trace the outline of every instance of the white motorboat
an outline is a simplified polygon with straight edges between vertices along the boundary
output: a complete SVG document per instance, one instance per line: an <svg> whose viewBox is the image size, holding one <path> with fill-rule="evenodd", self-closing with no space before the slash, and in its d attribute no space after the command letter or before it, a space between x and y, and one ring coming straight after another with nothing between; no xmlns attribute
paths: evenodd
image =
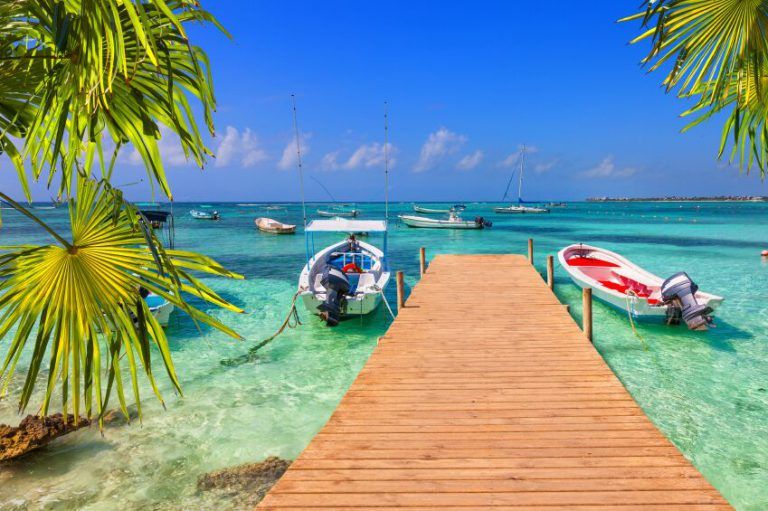
<svg viewBox="0 0 768 511"><path fill-rule="evenodd" d="M354 235L350 236L323 249L313 255L304 267L299 278L298 293L307 310L318 315L330 326L334 326L345 316L369 314L379 306L385 289L390 279L390 275L385 252L371 244L357 240ZM353 232L382 233L384 237L384 248L386 244L387 225L385 221L373 220L353 220L342 218L335 218L328 220L313 220L306 228L306 232L312 237L307 239L307 245L314 253L314 234L319 233L348 233Z"/></svg>
<svg viewBox="0 0 768 511"><path fill-rule="evenodd" d="M535 214L550 213L549 209L541 207L525 206L522 198L522 194L524 167L526 149L524 145L521 149L519 159L520 163L519 172L518 201L516 205L512 204L508 206L494 208L494 213L507 214ZM503 199L506 199L514 176L514 171L508 183Z"/></svg>
<svg viewBox="0 0 768 511"><path fill-rule="evenodd" d="M358 216L360 212L356 209L350 209L352 210L344 209L337 209L318 209L317 214L322 217L328 217L332 218L337 217L344 217L353 218Z"/></svg>
<svg viewBox="0 0 768 511"><path fill-rule="evenodd" d="M260 217L255 220L255 224L260 231L275 234L294 234L297 226L293 224L286 224L270 218Z"/></svg>
<svg viewBox="0 0 768 511"><path fill-rule="evenodd" d="M164 298L151 292L145 299L150 312L162 327L168 327L170 316L176 307Z"/></svg>
<svg viewBox="0 0 768 511"><path fill-rule="evenodd" d="M215 210L214 211L210 211L190 210L190 214L194 219L203 220L219 220L220 216L219 212Z"/></svg>
<svg viewBox="0 0 768 511"><path fill-rule="evenodd" d="M455 211L451 211L446 219L438 219L434 218L410 215L399 215L399 219L409 227L420 228L459 229L482 229L486 227L491 227L492 223L479 216L472 220L463 220L459 212Z"/></svg>
<svg viewBox="0 0 768 511"><path fill-rule="evenodd" d="M447 214L453 211L462 211L467 208L463 205L458 204L446 209L438 209L428 208L415 204L413 206L413 210L418 213L429 214Z"/></svg>
<svg viewBox="0 0 768 511"><path fill-rule="evenodd" d="M593 296L616 308L629 312L633 318L640 319L667 318L668 322L675 323L682 319L692 329L706 329L711 321L711 312L724 301L722 297L700 291L685 272L676 273L665 280L643 269L620 255L605 249L585 244L573 244L561 250L558 255L560 263L575 283L582 288L590 287L593 291Z"/></svg>

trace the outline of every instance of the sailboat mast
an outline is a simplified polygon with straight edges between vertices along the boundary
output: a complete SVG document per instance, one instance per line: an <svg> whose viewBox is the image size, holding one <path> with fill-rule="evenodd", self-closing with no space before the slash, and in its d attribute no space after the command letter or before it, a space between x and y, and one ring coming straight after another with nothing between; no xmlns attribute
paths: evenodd
<svg viewBox="0 0 768 511"><path fill-rule="evenodd" d="M385 222L389 223L388 222L388 168L389 164L388 149L388 104L385 100L384 105L384 149L385 171L385 188L384 192L385 198Z"/></svg>
<svg viewBox="0 0 768 511"><path fill-rule="evenodd" d="M520 166L519 187L518 200L518 204L522 204L522 191L523 179L524 163L525 157L526 147L524 144L521 149L520 158Z"/></svg>
<svg viewBox="0 0 768 511"><path fill-rule="evenodd" d="M300 143L300 135L297 118L297 112L295 94L291 94L293 117L297 155L297 164L300 180L300 191L302 206L303 224L306 230L307 222L306 205L305 198L304 183Z"/></svg>

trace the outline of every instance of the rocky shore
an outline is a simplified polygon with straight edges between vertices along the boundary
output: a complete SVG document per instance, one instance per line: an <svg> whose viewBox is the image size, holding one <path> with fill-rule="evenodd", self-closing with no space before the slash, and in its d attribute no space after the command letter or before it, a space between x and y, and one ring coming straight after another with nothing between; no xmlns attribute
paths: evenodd
<svg viewBox="0 0 768 511"><path fill-rule="evenodd" d="M262 462L237 466L205 474L198 479L197 485L199 492L214 492L218 498L226 498L234 509L251 509L262 500L271 487L278 481L288 468L291 462L277 457L270 457Z"/></svg>
<svg viewBox="0 0 768 511"><path fill-rule="evenodd" d="M75 425L75 415L69 414L65 420L61 413L45 417L30 415L24 418L17 427L0 424L0 462L16 458L45 445L61 436L90 425L90 421L84 417L80 417L77 425Z"/></svg>

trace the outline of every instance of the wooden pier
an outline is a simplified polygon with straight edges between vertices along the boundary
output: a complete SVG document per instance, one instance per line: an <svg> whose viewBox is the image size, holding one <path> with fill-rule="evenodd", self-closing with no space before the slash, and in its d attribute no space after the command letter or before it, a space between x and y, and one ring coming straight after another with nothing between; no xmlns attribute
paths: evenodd
<svg viewBox="0 0 768 511"><path fill-rule="evenodd" d="M510 255L437 256L326 425L260 504L262 510L332 509L343 510L406 508L412 511L443 508L454 511L496 508L543 510L696 510L731 509L723 498L647 418L525 257Z"/></svg>

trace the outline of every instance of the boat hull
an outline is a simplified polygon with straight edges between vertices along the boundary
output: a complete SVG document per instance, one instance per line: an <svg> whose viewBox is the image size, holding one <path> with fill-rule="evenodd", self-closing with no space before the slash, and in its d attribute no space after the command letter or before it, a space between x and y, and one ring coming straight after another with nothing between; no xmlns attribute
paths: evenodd
<svg viewBox="0 0 768 511"><path fill-rule="evenodd" d="M363 315L369 314L379 307L381 300L381 294L378 293L374 294L364 294L347 298L342 309L342 316ZM323 303L323 299L319 298L310 292L305 292L300 295L305 307L308 311L317 314L319 306Z"/></svg>
<svg viewBox="0 0 768 511"><path fill-rule="evenodd" d="M484 229L484 224L474 221L456 221L442 220L405 215L398 216L401 221L409 227L418 228L449 229L459 229L463 230Z"/></svg>
<svg viewBox="0 0 768 511"><path fill-rule="evenodd" d="M668 306L661 301L660 288L664 279L643 269L620 255L604 249L584 244L567 246L558 253L559 262L574 283L581 288L592 288L593 297L617 309L628 313L637 320L665 318ZM714 311L723 301L722 297L708 293L697 291L696 296L698 303L706 305Z"/></svg>
<svg viewBox="0 0 768 511"><path fill-rule="evenodd" d="M359 211L356 210L352 211L333 211L317 210L317 214L322 217L340 217L353 218L359 216Z"/></svg>
<svg viewBox="0 0 768 511"><path fill-rule="evenodd" d="M255 225L260 231L273 234L294 234L296 230L296 225L282 223L273 219L265 218L259 218L255 220Z"/></svg>

